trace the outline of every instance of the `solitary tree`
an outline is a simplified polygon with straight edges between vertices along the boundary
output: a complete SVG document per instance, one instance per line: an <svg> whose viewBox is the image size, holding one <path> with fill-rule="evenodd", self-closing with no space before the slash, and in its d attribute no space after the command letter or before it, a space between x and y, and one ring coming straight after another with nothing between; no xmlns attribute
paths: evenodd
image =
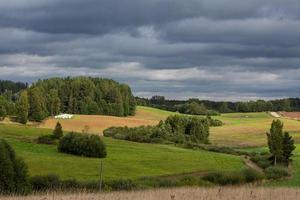
<svg viewBox="0 0 300 200"><path fill-rule="evenodd" d="M283 152L282 148L283 140L283 123L279 120L273 120L270 131L270 133L267 133L268 140L268 144L270 152L273 155L274 159L274 165L276 165L278 161L282 159Z"/></svg>
<svg viewBox="0 0 300 200"><path fill-rule="evenodd" d="M62 127L60 123L61 122L57 122L57 123L53 132L54 137L58 139L62 137L63 136L63 132Z"/></svg>
<svg viewBox="0 0 300 200"><path fill-rule="evenodd" d="M288 164L290 160L290 158L293 154L292 153L295 148L296 148L294 144L294 139L293 141L292 136L290 136L288 132L285 132L283 138L283 142L282 146L283 154L283 159L286 164Z"/></svg>
<svg viewBox="0 0 300 200"><path fill-rule="evenodd" d="M24 92L21 92L20 96L17 102L18 118L19 122L25 124L26 124L28 120L29 106L28 95L27 91L22 91Z"/></svg>

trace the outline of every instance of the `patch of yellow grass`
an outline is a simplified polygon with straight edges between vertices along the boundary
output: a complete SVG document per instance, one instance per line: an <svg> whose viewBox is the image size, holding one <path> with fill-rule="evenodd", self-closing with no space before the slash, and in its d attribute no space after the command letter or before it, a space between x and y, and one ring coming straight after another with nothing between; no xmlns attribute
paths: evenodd
<svg viewBox="0 0 300 200"><path fill-rule="evenodd" d="M184 188L162 189L142 191L124 192L115 192L99 194L93 193L60 194L53 194L41 195L22 197L4 197L0 199L7 200L18 200L22 199L27 200L94 200L98 199L105 200L255 200L278 200L295 199L299 199L300 189L298 188L264 188L242 187L215 187L213 188Z"/></svg>
<svg viewBox="0 0 300 200"><path fill-rule="evenodd" d="M219 145L239 147L260 146L266 145L267 139L266 132L270 132L269 131L273 118L265 119L255 122L251 122L243 123L243 121L238 124L226 124L220 127L212 127L210 130L210 141L214 144ZM284 131L288 131L292 134L296 141L296 142L300 142L300 122L295 120L282 118L280 119L284 124Z"/></svg>

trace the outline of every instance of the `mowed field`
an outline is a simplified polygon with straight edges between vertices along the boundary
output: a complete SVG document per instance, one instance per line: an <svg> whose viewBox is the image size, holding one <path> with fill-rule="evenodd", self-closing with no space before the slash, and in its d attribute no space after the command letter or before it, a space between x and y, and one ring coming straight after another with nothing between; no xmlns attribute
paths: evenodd
<svg viewBox="0 0 300 200"><path fill-rule="evenodd" d="M266 134L269 130L272 122L275 118L264 112L259 113L235 113L223 114L220 116L213 117L225 122L225 125L218 127L212 127L211 130L210 140L213 144L225 146L236 147L246 147L265 146L267 141ZM300 121L295 120L287 118L279 118L284 124L284 130L290 132L293 137L295 138L296 142L300 142Z"/></svg>
<svg viewBox="0 0 300 200"><path fill-rule="evenodd" d="M210 141L215 145L238 147L249 147L264 146L266 143L266 133L269 129L272 122L275 118L264 112L259 113L234 113L224 114L213 117L224 122L226 124L221 127L211 127ZM133 127L143 125L154 125L158 124L159 120L164 120L170 115L179 113L170 112L148 107L137 106L136 116L124 117L103 116L83 115L77 115L72 119L61 120L53 119L48 119L38 126L44 128L53 129L58 120L60 121L65 131L71 131L82 132L85 126L89 127L88 132L102 135L103 130L112 126L124 126ZM290 132L295 138L297 142L300 142L300 121L287 118L280 118L284 123L285 130Z"/></svg>
<svg viewBox="0 0 300 200"><path fill-rule="evenodd" d="M106 116L98 115L77 115L72 119L59 119L50 118L42 122L38 127L51 129L55 126L58 120L62 125L65 131L70 131L81 132L87 125L89 133L98 134L102 135L103 130L110 127L115 126L123 126L134 127L144 125L155 125L160 121L158 120L163 120L167 118L170 114L174 114L174 113L153 108L138 106L135 116L125 117Z"/></svg>
<svg viewBox="0 0 300 200"><path fill-rule="evenodd" d="M22 200L20 199L29 200L94 200L98 199L105 200L168 200L176 200L234 200L280 200L299 199L300 189L296 188L268 188L260 187L262 188L252 187L223 187L201 188L197 188L194 187L190 188L178 188L160 189L143 191L125 192L97 193L92 193L88 194L84 193L66 194L57 194L39 195L23 197L4 197L0 199L7 200Z"/></svg>
<svg viewBox="0 0 300 200"><path fill-rule="evenodd" d="M109 138L103 138L106 145L108 154L107 158L103 159L104 167L104 180L123 179L133 179L146 176L159 176L174 175L198 172L219 171L232 171L241 170L244 166L241 158L236 156L229 155L204 151L189 150L169 145L150 144L136 143L127 141L117 140ZM100 172L100 164L101 160L96 158L89 158L60 153L57 150L56 145L49 145L37 144L33 141L40 135L50 134L53 130L17 125L0 125L0 138L5 138L13 147L18 155L24 159L28 166L30 175L38 175L57 174L63 179L67 179L74 178L81 181L99 180Z"/></svg>

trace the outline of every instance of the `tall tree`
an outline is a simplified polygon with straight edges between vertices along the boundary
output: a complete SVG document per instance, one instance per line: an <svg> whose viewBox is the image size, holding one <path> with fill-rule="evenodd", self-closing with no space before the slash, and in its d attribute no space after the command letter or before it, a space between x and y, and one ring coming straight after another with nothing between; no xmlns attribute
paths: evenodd
<svg viewBox="0 0 300 200"><path fill-rule="evenodd" d="M284 99L283 102L283 110L288 112L291 111L291 103L289 99Z"/></svg>
<svg viewBox="0 0 300 200"><path fill-rule="evenodd" d="M58 95L58 91L55 89L51 89L49 93L49 108L51 116L53 116L59 114L60 110L60 108L61 104L60 99Z"/></svg>
<svg viewBox="0 0 300 200"><path fill-rule="evenodd" d="M270 131L270 133L267 133L268 143L269 149L274 158L274 165L276 165L278 161L281 161L282 159L283 152L282 148L283 134L283 123L279 120L273 120Z"/></svg>
<svg viewBox="0 0 300 200"><path fill-rule="evenodd" d="M7 105L8 103L5 97L1 95L0 96L0 120L2 120L6 117L7 113Z"/></svg>
<svg viewBox="0 0 300 200"><path fill-rule="evenodd" d="M296 146L294 144L294 139L293 141L292 136L290 136L288 132L285 132L283 138L283 142L282 146L283 154L283 158L285 163L288 164L290 160L291 156L293 156L293 153L291 153L295 150Z"/></svg>
<svg viewBox="0 0 300 200"><path fill-rule="evenodd" d="M30 105L29 116L32 120L40 122L41 121L47 116L46 103L42 92L40 88L36 87L29 90L29 99Z"/></svg>
<svg viewBox="0 0 300 200"><path fill-rule="evenodd" d="M20 123L26 124L28 120L29 108L28 92L26 91L22 91L19 98L17 102L17 111L18 119Z"/></svg>

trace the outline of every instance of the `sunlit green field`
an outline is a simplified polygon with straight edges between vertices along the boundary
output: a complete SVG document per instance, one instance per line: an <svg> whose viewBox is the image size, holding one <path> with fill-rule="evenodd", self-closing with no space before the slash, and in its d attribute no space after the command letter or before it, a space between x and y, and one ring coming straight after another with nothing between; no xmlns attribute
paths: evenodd
<svg viewBox="0 0 300 200"><path fill-rule="evenodd" d="M266 134L269 130L272 122L275 118L271 117L268 113L261 112L263 113L237 113L223 114L220 116L216 116L215 118L219 119L225 123L225 125L221 127L212 127L210 140L213 144L225 146L238 147L250 147L265 146L267 141L266 140ZM284 130L290 132L296 140L298 142L300 142L300 122L292 119L280 118L280 119L284 124Z"/></svg>
<svg viewBox="0 0 300 200"><path fill-rule="evenodd" d="M205 151L199 151L189 150L173 146L152 144L146 144L103 138L107 148L108 154L107 158L103 159L104 165L104 180L134 178L145 176L157 176L197 172L239 170L243 167L242 161L239 157ZM79 180L98 180L100 172L100 159L82 157L59 153L55 145L48 145L36 144L32 142L37 136L51 133L52 130L32 128L23 126L7 125L0 125L0 138L6 138L16 151L18 155L22 157L28 165L29 169L30 175L34 175L57 174L64 179L71 178L75 178Z"/></svg>

